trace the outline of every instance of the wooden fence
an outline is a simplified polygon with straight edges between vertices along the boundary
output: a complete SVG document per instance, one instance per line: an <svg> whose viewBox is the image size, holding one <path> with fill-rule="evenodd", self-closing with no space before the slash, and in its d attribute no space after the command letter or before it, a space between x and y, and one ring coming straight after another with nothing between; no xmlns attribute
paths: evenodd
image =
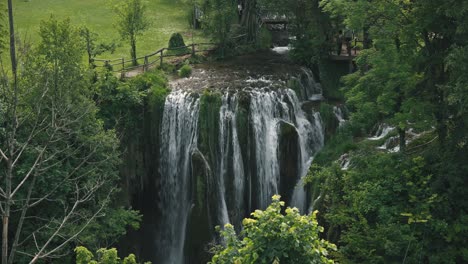
<svg viewBox="0 0 468 264"><path fill-rule="evenodd" d="M104 68L108 68L115 72L120 72L122 77L125 77L127 72L136 70L140 70L143 72L147 71L152 66L159 64L160 68L163 64L164 58L171 57L178 57L188 55L194 55L200 52L207 52L215 50L217 44L209 43L195 43L190 45L174 48L163 48L156 51L150 54L140 57L136 58L137 66L133 65L133 60L131 59L120 58L116 59L94 59L94 66L98 68L100 67Z"/></svg>

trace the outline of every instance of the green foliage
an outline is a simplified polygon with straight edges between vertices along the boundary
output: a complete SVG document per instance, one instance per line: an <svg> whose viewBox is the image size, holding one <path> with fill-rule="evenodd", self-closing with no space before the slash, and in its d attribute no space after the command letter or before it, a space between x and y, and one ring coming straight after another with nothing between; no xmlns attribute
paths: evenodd
<svg viewBox="0 0 468 264"><path fill-rule="evenodd" d="M76 260L76 264L87 264L91 262L94 257L94 255L86 248L82 246L80 246L75 248Z"/></svg>
<svg viewBox="0 0 468 264"><path fill-rule="evenodd" d="M379 263L398 262L405 260L412 262L416 261L421 254L426 254L424 240L425 232L435 231L439 223L433 220L431 211L440 200L430 187L431 175L426 174L424 161L420 156L410 160L402 160L401 156L395 155L373 153L361 156L357 155L352 156L353 168L347 171L341 171L337 165L325 169L321 168L319 174L325 175L322 188L326 195L323 202L324 217L330 225L328 229L327 237L336 239L340 249L336 257L341 262Z"/></svg>
<svg viewBox="0 0 468 264"><path fill-rule="evenodd" d="M342 242L340 260L347 262L367 262L371 263L408 262L459 263L468 261L466 238L468 233L466 212L468 205L461 197L468 195L466 189L459 187L468 185L466 175L467 167L460 157L467 155L467 88L466 73L467 67L468 25L462 14L466 14L468 7L464 1L453 1L439 2L427 0L411 1L323 0L321 4L322 9L339 22L352 29L364 29L363 36L367 35L366 49L361 52L356 60L358 71L343 78L345 86L343 90L350 108L354 134L363 128L367 130L382 120L397 127L401 136L409 127L427 131L435 127L436 138L430 133L416 140L417 146L410 145L406 155L377 154L364 144L359 144L352 159L353 169L330 182L340 183L328 193L336 198L329 201L330 213L327 220L330 224L329 235ZM432 143L437 138L439 145ZM419 155L427 162L422 162Z"/></svg>
<svg viewBox="0 0 468 264"><path fill-rule="evenodd" d="M184 65L179 69L178 74L179 77L185 78L189 77L192 73L192 67L189 65L186 64Z"/></svg>
<svg viewBox="0 0 468 264"><path fill-rule="evenodd" d="M124 133L127 131L138 131L137 128L142 119L141 107L147 102L152 106L164 103L165 96L169 93L166 76L161 71L150 71L127 80L121 81L110 72L106 72L102 74L95 85L96 100L100 106L100 115L105 121L106 127L112 128L117 127L120 132Z"/></svg>
<svg viewBox="0 0 468 264"><path fill-rule="evenodd" d="M212 264L221 263L335 263L328 256L328 250L336 250L336 246L324 240L319 238L319 234L324 229L318 225L316 218L317 212L307 215L301 216L297 208L286 208L284 216L281 212L285 202L280 201L280 195L275 195L271 204L265 211L257 210L252 213L253 218L247 218L243 220L243 230L238 238L232 225L226 224L223 230L217 227L225 244L218 246L214 248L215 254L212 259Z"/></svg>
<svg viewBox="0 0 468 264"><path fill-rule="evenodd" d="M94 256L86 247L80 246L75 248L76 258L76 264L137 264L136 257L133 253L129 255L122 260L118 256L118 251L114 248L109 249L103 248L97 250L97 259L94 259ZM151 262L145 262L145 264L151 264Z"/></svg>
<svg viewBox="0 0 468 264"><path fill-rule="evenodd" d="M119 142L114 130L104 128L104 123L98 116L99 109L93 100L94 94L90 80L91 75L81 64L84 49L77 28L71 26L69 20L59 21L52 17L47 21L42 22L40 33L42 38L38 46L23 57L22 63L23 67L18 77L16 93L1 93L0 102L2 115L0 127L0 144L7 153L16 153L11 159L16 159L16 163L9 172L5 169L8 165L2 157L0 167L3 179L8 173L12 178L12 186L17 189L8 202L12 204L10 215L9 235L13 262L24 263L31 261L31 256L36 257L35 261L45 261L58 256L66 256L62 259L65 263L72 250L71 244L84 240L88 243L96 245L100 242L114 241L124 232L127 224L135 225L139 218L135 212L118 209L118 202L112 203L118 193ZM12 91L10 79L6 76L6 82L0 82L0 90L5 91ZM94 236L89 234L87 228L94 229ZM109 215L110 222L106 222L104 215ZM6 204L3 196L1 203ZM34 236L33 240L25 239ZM18 251L26 253L18 255Z"/></svg>
<svg viewBox="0 0 468 264"><path fill-rule="evenodd" d="M80 242L92 249L97 249L103 246L110 246L118 242L118 239L125 235L129 229L138 230L140 227L140 223L142 219L142 215L140 215L138 211L123 209L125 208L109 208L106 214L105 218L98 219L96 222L90 224L86 230L79 237Z"/></svg>
<svg viewBox="0 0 468 264"><path fill-rule="evenodd" d="M53 15L47 20L40 23L40 32L41 40L37 48L37 54L41 56L36 62L42 66L50 74L45 77L51 76L53 80L52 86L54 90L59 91L78 89L72 92L77 92L84 83L81 74L83 74L80 63L83 55L84 48L83 44L80 40L79 30L71 25L69 18L59 22ZM85 90L80 91L85 93Z"/></svg>
<svg viewBox="0 0 468 264"><path fill-rule="evenodd" d="M117 5L113 8L117 15L117 20L116 25L119 32L123 40L128 40L131 48L130 53L133 63L133 65L137 65L137 59L136 46L137 36L140 36L146 30L147 30L150 24L146 15L146 6L142 0L124 0Z"/></svg>

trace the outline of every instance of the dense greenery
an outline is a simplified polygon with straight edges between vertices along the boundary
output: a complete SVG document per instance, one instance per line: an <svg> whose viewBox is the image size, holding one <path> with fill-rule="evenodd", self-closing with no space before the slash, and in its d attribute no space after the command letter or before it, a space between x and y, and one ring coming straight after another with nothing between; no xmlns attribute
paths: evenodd
<svg viewBox="0 0 468 264"><path fill-rule="evenodd" d="M329 251L336 250L336 246L320 238L318 233L323 232L323 228L319 226L316 220L317 211L309 215L300 215L297 208L285 208L285 215L282 212L284 204L279 195L275 195L272 200L272 204L264 211L258 210L252 213L253 218L247 218L243 220L243 229L239 237L237 236L233 226L229 224L225 225L223 230L217 227L225 244L213 248L215 254L212 259L212 264L245 263L277 263L335 263L328 257Z"/></svg>
<svg viewBox="0 0 468 264"><path fill-rule="evenodd" d="M321 182L322 203L319 208L326 231L327 238L338 245L339 251L333 256L341 262L364 263L414 262L443 263L462 263L468 261L467 248L468 224L466 212L468 205L463 197L467 197L466 159L468 151L467 140L467 113L468 86L462 73L466 68L466 50L468 46L467 23L462 14L466 14L468 7L464 1L363 1L324 0L319 4L330 16L344 27L355 29L359 38L364 38L365 48L356 59L357 71L343 78L343 90L352 116L348 125L331 138L315 161L325 166L312 169L309 181L313 183ZM393 154L376 149L384 141L373 142L362 139L381 121L397 127L400 152ZM333 161L345 152L352 159L349 170L342 170ZM407 139L408 130L426 132L412 142Z"/></svg>
<svg viewBox="0 0 468 264"><path fill-rule="evenodd" d="M41 42L31 50L22 51L19 62L22 66L17 75L10 76L8 69L2 68L0 123L0 166L6 186L2 186L2 198L3 234L8 234L10 241L3 236L3 247L6 251L4 263L28 262L32 263L59 257L66 262L71 262L73 246L77 244L85 245L93 250L114 245L129 228L138 229L141 217L137 212L123 207L128 201L115 198L120 197L118 168L122 151L118 138L125 138L128 131L137 132L137 122L141 121L143 105L162 105L168 92L166 76L158 71L152 71L129 80L120 81L110 72L95 73L81 62L87 49L82 30L72 26L69 20L59 21L52 17L42 22L40 32Z"/></svg>

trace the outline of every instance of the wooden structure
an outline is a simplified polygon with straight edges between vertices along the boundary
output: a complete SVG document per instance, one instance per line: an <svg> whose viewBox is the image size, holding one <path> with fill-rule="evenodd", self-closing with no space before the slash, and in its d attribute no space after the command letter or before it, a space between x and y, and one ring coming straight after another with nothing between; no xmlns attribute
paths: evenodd
<svg viewBox="0 0 468 264"><path fill-rule="evenodd" d="M352 61L359 55L360 51L357 44L363 42L356 39L354 39L355 40L348 43L352 46L350 47L349 48L346 43L342 43L341 48L340 54L338 55L336 51L334 51L330 52L329 57L331 60L336 61ZM348 47L349 49L349 51L348 52Z"/></svg>
<svg viewBox="0 0 468 264"><path fill-rule="evenodd" d="M107 68L114 72L120 73L122 78L126 77L126 72L141 70L139 71L145 72L152 67L159 64L159 67L162 67L164 58L173 57L180 57L188 55L194 55L200 52L207 52L212 51L216 49L216 44L210 43L194 43L189 45L175 48L163 48L156 51L150 54L140 57L136 58L137 62L136 66L132 65L132 59L119 58L117 59L94 59L93 63L95 67Z"/></svg>
<svg viewBox="0 0 468 264"><path fill-rule="evenodd" d="M261 17L262 25L264 25L268 28L270 28L274 27L278 25L283 25L282 30L287 30L287 26L289 22L288 18L286 16L282 15L276 15L268 14L266 15Z"/></svg>

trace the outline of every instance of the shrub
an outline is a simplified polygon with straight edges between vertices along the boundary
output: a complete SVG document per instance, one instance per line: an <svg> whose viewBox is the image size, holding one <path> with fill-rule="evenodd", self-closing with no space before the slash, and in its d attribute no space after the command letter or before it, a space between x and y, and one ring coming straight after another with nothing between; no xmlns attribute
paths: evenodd
<svg viewBox="0 0 468 264"><path fill-rule="evenodd" d="M252 214L254 218L247 218L243 220L243 230L241 233L241 239L237 236L232 225L226 224L223 230L217 227L225 243L214 248L215 255L213 256L211 264L240 263L334 263L328 256L328 250L336 250L336 246L324 240L319 238L319 234L324 229L318 225L316 218L317 212L307 215L300 215L297 208L288 208L284 210L285 214L281 213L284 206L284 202L280 201L280 195L274 195L272 204L265 211L257 210Z"/></svg>
<svg viewBox="0 0 468 264"><path fill-rule="evenodd" d="M189 48L185 47L186 45L182 36L180 33L173 33L170 38L168 46L168 51L165 53L168 55L179 55L188 54L192 51ZM185 48L180 48L183 47Z"/></svg>
<svg viewBox="0 0 468 264"><path fill-rule="evenodd" d="M179 77L185 78L183 77L189 77L192 73L192 69L190 65L185 65L180 68L178 73Z"/></svg>
<svg viewBox="0 0 468 264"><path fill-rule="evenodd" d="M171 48L176 48L186 46L182 36L180 33L173 33L170 38L168 47Z"/></svg>

